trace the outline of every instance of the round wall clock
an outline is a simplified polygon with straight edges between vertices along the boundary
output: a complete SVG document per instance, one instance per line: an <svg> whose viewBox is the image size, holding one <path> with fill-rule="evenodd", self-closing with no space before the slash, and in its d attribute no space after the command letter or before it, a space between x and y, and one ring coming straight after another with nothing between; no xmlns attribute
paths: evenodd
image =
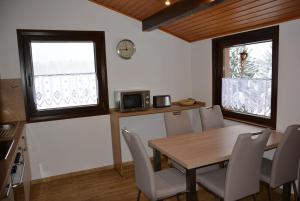
<svg viewBox="0 0 300 201"><path fill-rule="evenodd" d="M126 39L122 40L118 43L116 48L117 52L117 53L121 58L126 59L130 59L132 57L136 50L135 44L130 40Z"/></svg>

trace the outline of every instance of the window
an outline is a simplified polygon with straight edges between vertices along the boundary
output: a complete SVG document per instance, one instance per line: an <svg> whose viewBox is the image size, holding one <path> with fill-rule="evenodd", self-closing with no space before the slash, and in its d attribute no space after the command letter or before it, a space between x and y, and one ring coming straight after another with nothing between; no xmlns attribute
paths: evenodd
<svg viewBox="0 0 300 201"><path fill-rule="evenodd" d="M213 39L213 103L221 105L223 112L225 118L249 122L274 128L276 127L277 99L278 59L278 26L259 30Z"/></svg>
<svg viewBox="0 0 300 201"><path fill-rule="evenodd" d="M49 120L104 114L109 113L108 105L106 65L104 32L90 31L57 31L35 30L17 30L18 34L20 60L22 76L25 92L26 112L27 120L31 122Z"/></svg>

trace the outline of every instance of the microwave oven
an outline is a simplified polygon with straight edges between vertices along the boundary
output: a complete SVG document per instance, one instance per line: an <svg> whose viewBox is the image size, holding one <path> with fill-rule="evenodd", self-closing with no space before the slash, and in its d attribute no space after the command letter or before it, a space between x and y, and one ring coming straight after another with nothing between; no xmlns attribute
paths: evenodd
<svg viewBox="0 0 300 201"><path fill-rule="evenodd" d="M115 91L114 95L115 105L120 111L121 112L126 112L137 111L146 110L150 108L150 91L148 90L132 90L128 91Z"/></svg>

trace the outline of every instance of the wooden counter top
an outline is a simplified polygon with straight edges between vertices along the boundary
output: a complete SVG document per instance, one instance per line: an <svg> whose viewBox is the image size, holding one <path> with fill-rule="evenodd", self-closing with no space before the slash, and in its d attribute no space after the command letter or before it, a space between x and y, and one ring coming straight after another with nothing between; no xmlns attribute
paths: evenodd
<svg viewBox="0 0 300 201"><path fill-rule="evenodd" d="M0 138L0 140L14 140L14 142L11 150L6 160L1 160L0 163L0 197L3 197L2 193L7 184L6 181L11 170L12 165L13 165L15 153L17 151L17 147L20 139L21 137L22 132L24 128L25 122L13 122L11 123L15 123L16 126L12 132L14 132L11 138L4 138L6 139Z"/></svg>
<svg viewBox="0 0 300 201"><path fill-rule="evenodd" d="M153 114L169 112L185 110L195 109L206 106L204 102L197 101L195 104L189 106L185 106L179 105L179 103L174 101L170 107L156 108L151 107L150 109L141 111L127 112L121 112L117 109L114 108L110 110L111 114L120 117L138 116L143 115Z"/></svg>

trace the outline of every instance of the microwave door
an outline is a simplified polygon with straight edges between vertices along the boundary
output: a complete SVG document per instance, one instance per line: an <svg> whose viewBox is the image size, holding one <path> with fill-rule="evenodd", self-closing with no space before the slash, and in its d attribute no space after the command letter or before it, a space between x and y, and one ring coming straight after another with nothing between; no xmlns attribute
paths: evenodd
<svg viewBox="0 0 300 201"><path fill-rule="evenodd" d="M140 108L143 108L143 103L141 94L127 94L123 96L123 108L126 110L132 110Z"/></svg>

